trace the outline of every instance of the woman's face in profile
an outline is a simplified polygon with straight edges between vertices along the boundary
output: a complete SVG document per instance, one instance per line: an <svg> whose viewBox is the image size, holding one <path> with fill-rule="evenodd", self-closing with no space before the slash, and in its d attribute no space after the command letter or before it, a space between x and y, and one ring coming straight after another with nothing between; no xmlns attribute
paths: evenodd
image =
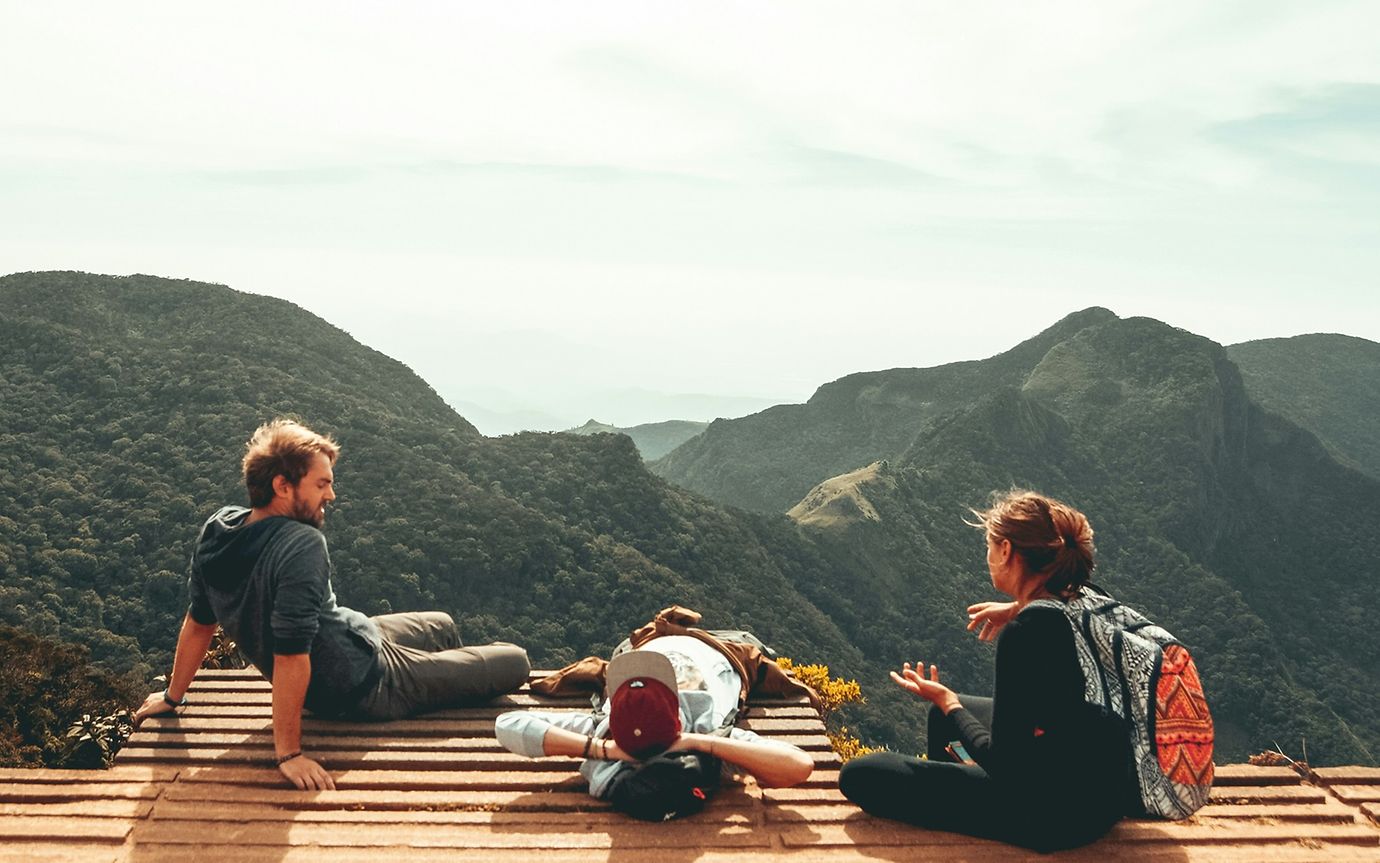
<svg viewBox="0 0 1380 863"><path fill-rule="evenodd" d="M989 532L986 536L987 550L987 562L992 583L995 589L1004 594L1014 596L1016 586L1010 583L1013 568L1010 564L1011 556L1011 546L1009 541L999 539L993 534Z"/></svg>

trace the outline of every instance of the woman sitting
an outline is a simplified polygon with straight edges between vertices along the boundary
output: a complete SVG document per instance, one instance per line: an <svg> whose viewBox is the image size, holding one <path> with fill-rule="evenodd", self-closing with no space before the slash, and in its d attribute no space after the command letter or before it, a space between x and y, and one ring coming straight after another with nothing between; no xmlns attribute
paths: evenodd
<svg viewBox="0 0 1380 863"><path fill-rule="evenodd" d="M1015 601L971 605L969 627L983 640L997 639L993 698L959 695L940 682L938 667L907 663L891 676L899 686L931 702L926 760L886 752L855 759L844 766L839 780L842 792L869 813L926 827L1001 840L1043 851L1074 847L1096 840L1126 813L1137 811L1138 788L1132 765L1127 727L1120 718L1085 702L1085 677L1079 663L1069 619L1055 606L1024 607L1036 599L1070 600L1086 585L1094 566L1093 531L1084 515L1066 504L1031 492L1013 491L997 497L990 509L974 512L986 534L988 568L995 588ZM959 742L975 764L949 760Z"/></svg>

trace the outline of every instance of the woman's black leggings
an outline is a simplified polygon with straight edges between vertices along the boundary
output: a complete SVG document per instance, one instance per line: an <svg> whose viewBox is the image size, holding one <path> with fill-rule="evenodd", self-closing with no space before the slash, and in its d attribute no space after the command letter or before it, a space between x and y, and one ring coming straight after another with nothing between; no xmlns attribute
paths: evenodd
<svg viewBox="0 0 1380 863"><path fill-rule="evenodd" d="M926 760L886 751L851 760L842 767L839 786L844 795L868 813L925 827L1003 841L1043 851L1075 847L1096 840L1118 819L1112 814L1101 815L1084 807L1089 801L1066 800L1068 816L1056 819L1035 815L1049 810L1045 801L1018 799L978 767L953 762L944 750L947 744L960 738L953 722L935 707L930 711ZM959 697L966 708L990 728L993 700L965 695ZM1058 779L1051 777L1051 792L1057 793Z"/></svg>

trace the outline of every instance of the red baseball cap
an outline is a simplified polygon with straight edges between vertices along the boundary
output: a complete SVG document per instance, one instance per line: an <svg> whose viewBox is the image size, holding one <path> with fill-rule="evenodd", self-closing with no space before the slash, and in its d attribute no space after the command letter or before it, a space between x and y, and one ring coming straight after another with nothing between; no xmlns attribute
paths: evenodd
<svg viewBox="0 0 1380 863"><path fill-rule="evenodd" d="M611 735L621 749L636 758L644 758L665 750L679 737L682 729L674 668L667 657L654 651L632 650L614 658L607 669L607 684L611 693L609 716Z"/></svg>

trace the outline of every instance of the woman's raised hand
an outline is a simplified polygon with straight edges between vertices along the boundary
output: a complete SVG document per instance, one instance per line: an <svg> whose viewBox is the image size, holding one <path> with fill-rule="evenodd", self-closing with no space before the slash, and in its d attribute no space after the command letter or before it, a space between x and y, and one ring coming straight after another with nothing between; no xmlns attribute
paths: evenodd
<svg viewBox="0 0 1380 863"><path fill-rule="evenodd" d="M994 641L1000 631L1019 612L1019 603L1012 601L1010 602L986 602L970 605L967 610L969 618L969 622L966 628L969 632L977 629L979 641Z"/></svg>
<svg viewBox="0 0 1380 863"><path fill-rule="evenodd" d="M925 675L925 668L923 662L917 662L913 668L910 663L904 663L901 672L890 672L890 677L895 683L911 693L930 701L942 709L946 714L961 706L958 697L951 689L939 682L939 672L936 665L930 665L928 679Z"/></svg>

